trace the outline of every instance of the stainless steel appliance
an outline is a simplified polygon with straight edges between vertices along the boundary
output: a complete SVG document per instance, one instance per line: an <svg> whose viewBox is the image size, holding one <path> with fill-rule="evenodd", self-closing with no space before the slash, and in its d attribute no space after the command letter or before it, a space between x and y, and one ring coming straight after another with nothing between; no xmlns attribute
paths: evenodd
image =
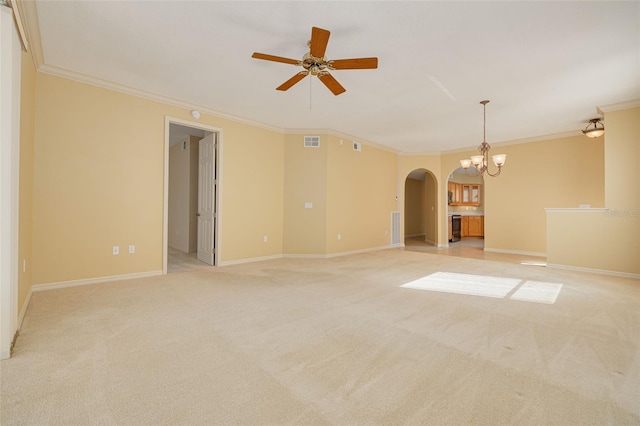
<svg viewBox="0 0 640 426"><path fill-rule="evenodd" d="M452 215L451 217L452 237L450 241L453 242L460 241L461 239L461 215Z"/></svg>

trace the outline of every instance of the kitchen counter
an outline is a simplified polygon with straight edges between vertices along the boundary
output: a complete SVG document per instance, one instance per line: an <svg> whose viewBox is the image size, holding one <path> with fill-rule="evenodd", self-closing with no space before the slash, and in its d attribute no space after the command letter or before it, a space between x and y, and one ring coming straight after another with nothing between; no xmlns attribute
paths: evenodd
<svg viewBox="0 0 640 426"><path fill-rule="evenodd" d="M484 216L484 212L470 211L465 211L463 212L453 212L448 213L448 216L456 215L465 216Z"/></svg>

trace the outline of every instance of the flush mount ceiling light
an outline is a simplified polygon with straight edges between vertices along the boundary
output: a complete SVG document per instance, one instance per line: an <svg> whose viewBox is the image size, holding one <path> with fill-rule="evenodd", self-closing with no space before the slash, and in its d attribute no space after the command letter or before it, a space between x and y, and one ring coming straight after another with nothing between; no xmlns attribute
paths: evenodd
<svg viewBox="0 0 640 426"><path fill-rule="evenodd" d="M460 160L461 166L465 169L465 173L468 174L468 170L472 164L475 168L477 172L474 176L481 175L486 172L488 175L494 177L499 175L506 160L506 154L498 154L491 156L494 163L498 168L497 172L491 173L488 168L488 154L491 147L486 141L486 104L490 102L489 100L484 100L479 103L483 105L483 142L478 148L481 154L473 156L469 159Z"/></svg>
<svg viewBox="0 0 640 426"><path fill-rule="evenodd" d="M599 137L603 135L605 130L600 118L596 118L589 120L589 123L586 128L582 131L584 135L590 138L595 138Z"/></svg>

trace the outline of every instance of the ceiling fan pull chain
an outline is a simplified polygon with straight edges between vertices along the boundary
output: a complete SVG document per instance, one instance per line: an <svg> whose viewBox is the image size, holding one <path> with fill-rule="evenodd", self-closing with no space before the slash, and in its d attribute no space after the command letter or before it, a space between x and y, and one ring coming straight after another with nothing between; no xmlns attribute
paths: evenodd
<svg viewBox="0 0 640 426"><path fill-rule="evenodd" d="M310 83L310 87L309 106L310 112L312 109L312 78L309 79Z"/></svg>

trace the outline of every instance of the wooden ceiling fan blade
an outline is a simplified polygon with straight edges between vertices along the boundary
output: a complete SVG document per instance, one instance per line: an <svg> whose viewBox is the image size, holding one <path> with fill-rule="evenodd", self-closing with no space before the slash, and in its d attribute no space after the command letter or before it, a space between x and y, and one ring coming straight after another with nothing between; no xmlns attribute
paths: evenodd
<svg viewBox="0 0 640 426"><path fill-rule="evenodd" d="M306 77L308 73L307 71L301 71L285 82L276 88L276 90L285 91L287 90L300 81Z"/></svg>
<svg viewBox="0 0 640 426"><path fill-rule="evenodd" d="M252 54L252 58L260 59L265 60L284 63L296 65L300 64L298 60L281 57L272 55L255 52Z"/></svg>
<svg viewBox="0 0 640 426"><path fill-rule="evenodd" d="M336 70L353 69L376 69L378 66L378 58L374 57L369 58L362 58L342 59L330 61L328 62L329 67Z"/></svg>
<svg viewBox="0 0 640 426"><path fill-rule="evenodd" d="M326 49L330 36L330 32L327 30L315 27L312 27L312 31L310 43L310 54L317 58L323 58L325 54Z"/></svg>
<svg viewBox="0 0 640 426"><path fill-rule="evenodd" d="M346 91L346 90L331 74L324 72L326 73L318 74L318 77L325 86L336 96Z"/></svg>

